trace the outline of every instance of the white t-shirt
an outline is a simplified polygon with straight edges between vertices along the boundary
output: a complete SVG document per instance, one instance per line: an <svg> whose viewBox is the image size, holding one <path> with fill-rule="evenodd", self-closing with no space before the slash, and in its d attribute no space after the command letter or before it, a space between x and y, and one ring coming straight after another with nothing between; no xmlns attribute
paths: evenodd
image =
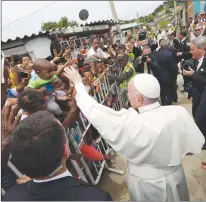
<svg viewBox="0 0 206 202"><path fill-rule="evenodd" d="M95 51L93 47L91 47L88 52L87 55L87 57L98 56L96 57L103 58L108 58L108 56L99 48Z"/></svg>

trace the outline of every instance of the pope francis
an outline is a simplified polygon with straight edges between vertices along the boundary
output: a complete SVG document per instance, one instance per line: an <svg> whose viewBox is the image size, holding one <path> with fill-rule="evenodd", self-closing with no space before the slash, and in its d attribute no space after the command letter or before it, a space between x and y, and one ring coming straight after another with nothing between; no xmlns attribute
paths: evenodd
<svg viewBox="0 0 206 202"><path fill-rule="evenodd" d="M74 83L76 90L76 98L77 104L83 113L92 124L113 149L128 160L128 185L130 197L132 201L142 201L146 200L155 201L189 201L189 196L185 176L182 165L183 158L188 153L199 154L204 143L204 137L196 125L189 113L181 106L160 106L158 99L160 95L160 86L156 78L148 74L138 74L129 82L128 89L128 96L132 107L127 110L115 111L110 108L97 103L93 98L89 96L85 89L80 75L73 67L65 68L65 75Z"/></svg>

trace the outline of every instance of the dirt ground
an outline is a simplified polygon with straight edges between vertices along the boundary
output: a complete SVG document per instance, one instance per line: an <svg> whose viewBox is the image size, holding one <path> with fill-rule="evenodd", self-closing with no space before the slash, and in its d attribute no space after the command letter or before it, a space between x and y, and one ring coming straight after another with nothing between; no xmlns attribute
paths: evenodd
<svg viewBox="0 0 206 202"><path fill-rule="evenodd" d="M206 201L206 170L203 170L200 166L201 159L202 160L206 160L206 151L202 151L201 154L189 156L186 156L184 160L183 165L186 177L189 193L191 202L192 201ZM119 175L108 171L104 171L103 175L99 184L100 187L104 190L108 192L112 195L113 200L118 201L126 201L130 200L127 187L127 164L126 160L122 157L117 155L116 159L115 168L118 169L123 170L125 171L124 175ZM184 94L180 93L181 88L182 84L182 80L181 76L178 76L178 84L179 88L178 92L179 96L178 104L186 108L190 113L191 115L191 101L187 100L187 94Z"/></svg>

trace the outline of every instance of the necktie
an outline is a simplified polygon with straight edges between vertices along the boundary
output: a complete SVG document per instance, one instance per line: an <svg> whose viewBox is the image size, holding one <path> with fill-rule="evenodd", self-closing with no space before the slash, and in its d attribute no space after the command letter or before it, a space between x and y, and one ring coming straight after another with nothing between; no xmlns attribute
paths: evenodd
<svg viewBox="0 0 206 202"><path fill-rule="evenodd" d="M199 62L197 59L194 63L194 70L196 73L197 69Z"/></svg>

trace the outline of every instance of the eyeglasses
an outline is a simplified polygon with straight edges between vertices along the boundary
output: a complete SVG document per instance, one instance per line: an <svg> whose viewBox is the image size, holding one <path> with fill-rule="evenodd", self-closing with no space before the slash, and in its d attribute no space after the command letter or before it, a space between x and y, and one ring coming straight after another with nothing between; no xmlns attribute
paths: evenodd
<svg viewBox="0 0 206 202"><path fill-rule="evenodd" d="M200 31L202 29L197 29L194 31Z"/></svg>

